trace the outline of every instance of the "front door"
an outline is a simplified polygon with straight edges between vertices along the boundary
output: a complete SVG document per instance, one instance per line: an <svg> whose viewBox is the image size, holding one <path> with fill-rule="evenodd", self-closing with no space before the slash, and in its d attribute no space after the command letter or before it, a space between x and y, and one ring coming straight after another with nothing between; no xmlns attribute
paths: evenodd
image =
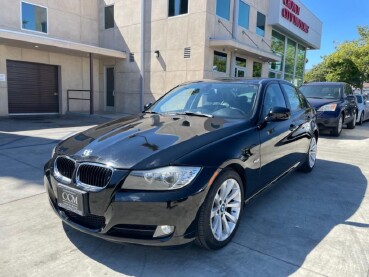
<svg viewBox="0 0 369 277"><path fill-rule="evenodd" d="M106 80L105 84L106 104L106 110L110 111L108 110L114 111L115 105L115 82L114 71L114 67L107 67L105 72L106 76L105 80Z"/></svg>

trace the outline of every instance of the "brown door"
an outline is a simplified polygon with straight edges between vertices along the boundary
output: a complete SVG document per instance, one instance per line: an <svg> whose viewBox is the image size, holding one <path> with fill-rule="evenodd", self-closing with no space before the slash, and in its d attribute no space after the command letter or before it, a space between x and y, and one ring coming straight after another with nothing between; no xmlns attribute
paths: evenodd
<svg viewBox="0 0 369 277"><path fill-rule="evenodd" d="M53 65L13 61L7 61L8 100L9 114L30 113L59 113L59 99L58 92L59 88L58 81L58 67Z"/></svg>

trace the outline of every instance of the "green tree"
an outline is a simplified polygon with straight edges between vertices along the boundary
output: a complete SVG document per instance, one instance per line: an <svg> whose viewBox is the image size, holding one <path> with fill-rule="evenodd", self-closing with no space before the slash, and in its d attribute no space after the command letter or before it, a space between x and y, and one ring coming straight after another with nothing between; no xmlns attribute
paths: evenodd
<svg viewBox="0 0 369 277"><path fill-rule="evenodd" d="M327 81L326 78L328 71L328 70L326 67L324 62L321 63L316 65L311 69L305 72L305 76L304 78L305 82L320 82Z"/></svg>
<svg viewBox="0 0 369 277"><path fill-rule="evenodd" d="M305 74L305 80L308 81L324 80L331 81L343 81L362 89L363 83L369 81L369 26L358 26L357 29L359 36L358 40L347 41L337 46L335 52L323 58L323 61Z"/></svg>

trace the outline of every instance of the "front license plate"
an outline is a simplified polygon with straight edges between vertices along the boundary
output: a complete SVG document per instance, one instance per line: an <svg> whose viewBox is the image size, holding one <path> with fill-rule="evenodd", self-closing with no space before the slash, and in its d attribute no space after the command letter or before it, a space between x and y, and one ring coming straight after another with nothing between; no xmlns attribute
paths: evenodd
<svg viewBox="0 0 369 277"><path fill-rule="evenodd" d="M58 184L57 186L58 206L70 211L71 211L82 216L85 215L85 206L84 204L86 192L71 188L61 184Z"/></svg>

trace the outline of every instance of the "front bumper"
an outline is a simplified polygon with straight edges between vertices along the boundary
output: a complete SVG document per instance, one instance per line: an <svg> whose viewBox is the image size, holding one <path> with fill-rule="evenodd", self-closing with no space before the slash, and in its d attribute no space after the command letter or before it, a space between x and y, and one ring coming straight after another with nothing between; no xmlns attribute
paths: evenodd
<svg viewBox="0 0 369 277"><path fill-rule="evenodd" d="M338 126L338 122L340 117L340 113L338 112L317 112L317 116L316 121L317 124L319 129L332 129L337 127Z"/></svg>
<svg viewBox="0 0 369 277"><path fill-rule="evenodd" d="M192 184L184 188L173 191L130 191L121 189L122 182L127 175L127 171L120 171L120 178L112 178L113 182L105 189L99 192L87 192L87 216L81 216L59 207L57 203L57 186L58 182L51 173L52 169L46 164L44 182L52 208L63 221L72 227L83 232L114 242L146 245L169 246L185 244L194 240L196 236L197 218L198 211L204 200L208 190L208 182L216 170L212 168L203 168ZM174 232L167 236L153 237L156 228L161 225L175 226ZM73 182L67 186L75 188Z"/></svg>

